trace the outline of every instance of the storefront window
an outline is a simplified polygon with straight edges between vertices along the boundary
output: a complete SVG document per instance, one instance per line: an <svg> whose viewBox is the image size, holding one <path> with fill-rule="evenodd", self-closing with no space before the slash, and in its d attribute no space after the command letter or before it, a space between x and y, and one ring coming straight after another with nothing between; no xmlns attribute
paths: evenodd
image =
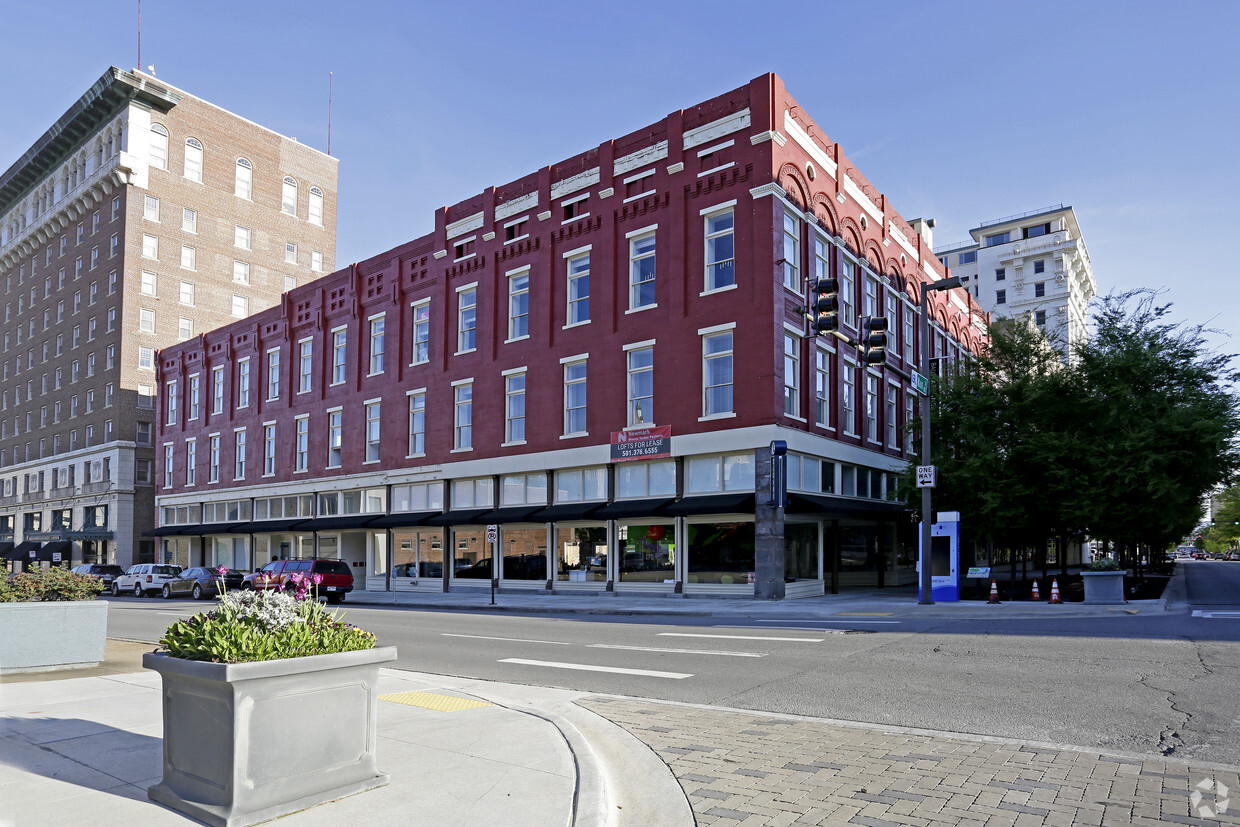
<svg viewBox="0 0 1240 827"><path fill-rule="evenodd" d="M506 580L542 581L548 580L546 550L547 532L545 527L534 528L519 528L503 527L501 533L503 552L502 578Z"/></svg>
<svg viewBox="0 0 1240 827"><path fill-rule="evenodd" d="M392 511L397 512L413 512L442 510L443 504L443 484L439 482L392 486Z"/></svg>
<svg viewBox="0 0 1240 827"><path fill-rule="evenodd" d="M670 521L660 523L624 525L620 529L619 547L623 550L619 568L619 579L625 583L642 582L661 583L674 577L675 544L674 539L674 524Z"/></svg>
<svg viewBox="0 0 1240 827"><path fill-rule="evenodd" d="M556 471L556 484L555 503L597 500L607 499L606 468L586 468Z"/></svg>
<svg viewBox="0 0 1240 827"><path fill-rule="evenodd" d="M629 462L616 466L616 497L621 498L670 497L675 495L675 463L671 461L658 461L654 462Z"/></svg>
<svg viewBox="0 0 1240 827"><path fill-rule="evenodd" d="M485 535L485 526L457 526L452 531L452 541L454 545L453 577L466 580L486 580L491 578L490 552Z"/></svg>
<svg viewBox="0 0 1240 827"><path fill-rule="evenodd" d="M441 579L443 575L444 554L443 549L443 529L395 529L393 533L394 553L393 578L428 579Z"/></svg>
<svg viewBox="0 0 1240 827"><path fill-rule="evenodd" d="M607 539L605 526L581 526L579 527L557 527L556 532L557 558L556 580L563 582L597 582L606 580Z"/></svg>
<svg viewBox="0 0 1240 827"><path fill-rule="evenodd" d="M784 528L785 556L785 578L792 580L820 580L818 546L818 523L785 523Z"/></svg>
<svg viewBox="0 0 1240 827"><path fill-rule="evenodd" d="M747 584L754 573L755 565L755 541L754 522L691 523L687 526L688 540L688 583Z"/></svg>

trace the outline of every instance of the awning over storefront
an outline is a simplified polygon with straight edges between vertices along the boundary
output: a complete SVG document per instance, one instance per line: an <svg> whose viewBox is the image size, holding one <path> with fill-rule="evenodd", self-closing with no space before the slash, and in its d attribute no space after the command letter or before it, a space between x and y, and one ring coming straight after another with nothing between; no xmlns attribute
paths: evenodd
<svg viewBox="0 0 1240 827"><path fill-rule="evenodd" d="M541 510L544 506L534 506L524 505L522 506L512 506L499 508L485 513L476 521L480 524L497 524L527 522L531 522L531 515Z"/></svg>
<svg viewBox="0 0 1240 827"><path fill-rule="evenodd" d="M423 512L405 512L381 516L370 521L368 528L386 528L413 527L425 525L429 519L442 514L442 512L434 511L427 511Z"/></svg>
<svg viewBox="0 0 1240 827"><path fill-rule="evenodd" d="M329 516L305 520L296 524L294 528L297 532L353 529L365 528L372 520L376 519L376 515L370 514L355 515Z"/></svg>
<svg viewBox="0 0 1240 827"><path fill-rule="evenodd" d="M228 522L226 523L215 523L183 526L179 533L185 535L193 535L198 536L229 533L234 528L240 524L236 522Z"/></svg>
<svg viewBox="0 0 1240 827"><path fill-rule="evenodd" d="M60 541L54 541L43 544L37 553L35 559L42 561L47 561L57 563L70 561L72 546L70 542L62 540Z"/></svg>
<svg viewBox="0 0 1240 827"><path fill-rule="evenodd" d="M584 520L591 519L595 512L606 503L594 501L596 502L580 502L559 504L540 509L530 516L530 521L545 522Z"/></svg>
<svg viewBox="0 0 1240 827"><path fill-rule="evenodd" d="M6 556L8 560L21 560L38 559L32 558L31 553L33 551L37 553L42 544L34 541L24 541L11 549Z"/></svg>
<svg viewBox="0 0 1240 827"><path fill-rule="evenodd" d="M784 511L790 514L813 514L829 518L850 517L869 519L893 519L908 507L901 503L872 500L862 500L796 493L790 493L790 505Z"/></svg>
<svg viewBox="0 0 1240 827"><path fill-rule="evenodd" d="M651 499L625 500L619 501L599 507L595 513L596 519L620 519L638 517L658 516L663 514L663 510L675 501L671 498L653 498Z"/></svg>
<svg viewBox="0 0 1240 827"><path fill-rule="evenodd" d="M148 532L144 532L144 536L161 537L179 535L184 533L186 529L195 528L191 526L171 525L169 526L162 526Z"/></svg>
<svg viewBox="0 0 1240 827"><path fill-rule="evenodd" d="M307 521L305 517L298 517L286 519L257 521L238 524L229 529L229 533L237 533L241 534L285 532L302 523Z"/></svg>
<svg viewBox="0 0 1240 827"><path fill-rule="evenodd" d="M14 544L9 541L0 542L0 560L4 560L13 559L9 556L14 548Z"/></svg>
<svg viewBox="0 0 1240 827"><path fill-rule="evenodd" d="M751 493L729 493L716 495L686 497L666 507L662 513L669 516L685 516L701 514L738 513L753 513L755 508L755 495Z"/></svg>
<svg viewBox="0 0 1240 827"><path fill-rule="evenodd" d="M439 526L450 526L470 524L477 524L477 518L492 511L489 507L481 509L466 509L451 511L433 516L426 520L424 524Z"/></svg>
<svg viewBox="0 0 1240 827"><path fill-rule="evenodd" d="M114 533L106 529L86 529L79 531L70 531L64 532L64 538L72 540L93 540L97 541L114 539Z"/></svg>

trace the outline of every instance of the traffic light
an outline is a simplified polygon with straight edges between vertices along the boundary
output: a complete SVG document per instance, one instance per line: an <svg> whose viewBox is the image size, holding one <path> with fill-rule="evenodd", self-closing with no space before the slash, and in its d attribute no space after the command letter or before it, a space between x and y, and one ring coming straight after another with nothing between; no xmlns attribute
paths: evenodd
<svg viewBox="0 0 1240 827"><path fill-rule="evenodd" d="M835 332L839 328L838 307L838 299L839 287L838 280L834 278L820 278L814 280L813 287L814 295L810 303L813 314L812 326L814 334L823 334Z"/></svg>
<svg viewBox="0 0 1240 827"><path fill-rule="evenodd" d="M877 316L864 319L861 341L861 345L863 353L863 364L868 365L884 364L886 360L886 352L888 323L886 317Z"/></svg>

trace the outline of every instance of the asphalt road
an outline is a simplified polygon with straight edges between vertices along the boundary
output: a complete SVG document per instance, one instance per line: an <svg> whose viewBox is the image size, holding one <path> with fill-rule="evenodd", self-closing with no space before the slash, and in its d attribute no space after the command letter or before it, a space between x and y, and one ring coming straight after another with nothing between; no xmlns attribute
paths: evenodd
<svg viewBox="0 0 1240 827"><path fill-rule="evenodd" d="M534 685L997 736L1240 764L1240 563L1189 561L1184 564L1191 607L1183 612L1126 614L1055 620L858 620L853 631L802 621L708 623L702 618L647 618L435 612L395 608L347 607L347 620L377 633L382 643L398 646L400 668ZM206 608L190 602L112 598L111 636L154 641L172 620Z"/></svg>

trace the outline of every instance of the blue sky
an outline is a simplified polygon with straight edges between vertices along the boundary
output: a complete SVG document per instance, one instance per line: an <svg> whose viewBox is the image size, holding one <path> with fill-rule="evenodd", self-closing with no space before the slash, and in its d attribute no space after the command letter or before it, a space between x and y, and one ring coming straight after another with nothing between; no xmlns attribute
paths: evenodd
<svg viewBox="0 0 1240 827"><path fill-rule="evenodd" d="M430 230L434 210L628 132L772 71L904 216L936 218L936 245L963 240L980 221L1063 202L1076 208L1101 293L1144 287L1163 289L1177 319L1229 330L1240 322L1240 291L1229 246L1239 236L1240 140L1240 3L1232 2L888 2L626 2L375 2L146 0L142 5L142 60L167 82L318 148L327 149L328 72L334 72L332 154L340 158L339 266L368 257ZM56 4L0 0L0 69L9 80L0 133L0 167L6 168L110 65L137 66L137 0L63 0ZM1226 352L1240 351L1240 341L1222 335L1211 340Z"/></svg>

